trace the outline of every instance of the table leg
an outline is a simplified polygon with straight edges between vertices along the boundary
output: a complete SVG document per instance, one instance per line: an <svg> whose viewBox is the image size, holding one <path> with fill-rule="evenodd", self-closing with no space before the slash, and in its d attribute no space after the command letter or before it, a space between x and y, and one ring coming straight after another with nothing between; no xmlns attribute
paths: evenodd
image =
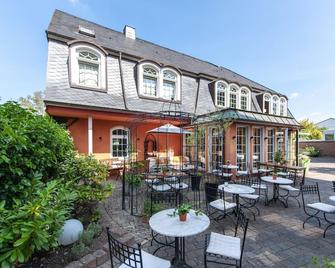
<svg viewBox="0 0 335 268"><path fill-rule="evenodd" d="M192 268L186 263L185 256L185 238L177 238L176 236L175 241L175 256L172 261L172 266L170 267L177 268Z"/></svg>
<svg viewBox="0 0 335 268"><path fill-rule="evenodd" d="M278 199L281 203L282 203L284 207L287 207L284 201L279 198L279 185L277 184L273 184L273 197L272 199L268 201L268 205L271 202L276 203Z"/></svg>

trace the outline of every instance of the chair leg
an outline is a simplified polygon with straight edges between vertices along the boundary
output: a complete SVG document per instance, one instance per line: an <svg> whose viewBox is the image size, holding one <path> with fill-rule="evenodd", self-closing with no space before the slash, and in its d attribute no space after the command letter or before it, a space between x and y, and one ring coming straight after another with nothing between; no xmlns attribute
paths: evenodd
<svg viewBox="0 0 335 268"><path fill-rule="evenodd" d="M323 234L323 238L325 238L326 234L327 231L330 227L335 226L335 223L332 223L328 225L325 229Z"/></svg>
<svg viewBox="0 0 335 268"><path fill-rule="evenodd" d="M320 219L315 215L317 214L313 215L310 215L308 218L307 217L303 223L303 229L304 227L306 222L309 220L313 218L316 218L318 220L319 226L320 228L321 226L321 224Z"/></svg>

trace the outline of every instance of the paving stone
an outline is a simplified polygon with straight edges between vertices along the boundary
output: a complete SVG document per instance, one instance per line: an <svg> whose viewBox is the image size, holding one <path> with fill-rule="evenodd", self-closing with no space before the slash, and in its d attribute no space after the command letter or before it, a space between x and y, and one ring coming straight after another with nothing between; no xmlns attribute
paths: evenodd
<svg viewBox="0 0 335 268"><path fill-rule="evenodd" d="M96 262L98 266L101 265L106 262L109 258L109 255L103 250L101 249L96 251L92 254L96 257Z"/></svg>
<svg viewBox="0 0 335 268"><path fill-rule="evenodd" d="M64 268L82 268L83 266L84 265L80 262L78 261L74 261L70 263Z"/></svg>
<svg viewBox="0 0 335 268"><path fill-rule="evenodd" d="M83 268L96 268L97 264L96 257L94 255L90 254L89 254L85 256L80 259L80 261L83 265Z"/></svg>

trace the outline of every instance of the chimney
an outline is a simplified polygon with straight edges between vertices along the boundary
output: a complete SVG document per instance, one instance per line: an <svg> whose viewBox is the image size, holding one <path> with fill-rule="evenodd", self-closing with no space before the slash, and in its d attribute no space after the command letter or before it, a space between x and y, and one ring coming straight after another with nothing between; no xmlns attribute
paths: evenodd
<svg viewBox="0 0 335 268"><path fill-rule="evenodd" d="M135 40L136 39L136 35L135 28L131 27L132 26L125 25L125 26L123 30L124 35L128 38Z"/></svg>

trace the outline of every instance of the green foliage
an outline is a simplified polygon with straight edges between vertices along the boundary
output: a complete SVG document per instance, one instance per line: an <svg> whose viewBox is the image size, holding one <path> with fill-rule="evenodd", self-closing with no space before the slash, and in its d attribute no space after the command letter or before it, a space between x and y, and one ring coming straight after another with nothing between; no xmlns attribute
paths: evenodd
<svg viewBox="0 0 335 268"><path fill-rule="evenodd" d="M316 150L315 147L311 146L306 146L303 150L303 152L302 153L311 157L316 157L320 156L320 151Z"/></svg>
<svg viewBox="0 0 335 268"><path fill-rule="evenodd" d="M54 180L45 185L41 182L35 184L31 195L28 201L24 201L19 199L15 199L10 209L5 208L5 201L0 202L0 212L2 219L0 222L0 263L5 267L18 261L22 263L29 259L34 252L54 248L58 246L58 239L59 233L65 221L69 216L77 196L68 186L67 182Z"/></svg>
<svg viewBox="0 0 335 268"><path fill-rule="evenodd" d="M68 133L48 116L42 116L38 115L32 111L25 110L15 103L8 102L0 106L0 199L6 200L6 206L11 205L11 197L14 196L19 199L28 199L36 179L46 182L58 177L60 172L60 164L67 159L73 150L73 144Z"/></svg>
<svg viewBox="0 0 335 268"><path fill-rule="evenodd" d="M312 258L312 266L308 266L310 267L319 268L335 268L335 260L333 261L326 257L324 257L320 260L318 257L314 256Z"/></svg>
<svg viewBox="0 0 335 268"><path fill-rule="evenodd" d="M97 222L101 219L102 214L100 209L98 207L97 210L96 208L92 214L91 219L91 221L96 223Z"/></svg>
<svg viewBox="0 0 335 268"><path fill-rule="evenodd" d="M143 175L134 173L133 172L129 172L125 174L125 179L127 183L131 186L136 187L140 187L142 183L143 177Z"/></svg>
<svg viewBox="0 0 335 268"><path fill-rule="evenodd" d="M318 140L322 139L322 128L319 127L311 121L307 119L300 121L301 131L301 133L305 133L308 134L301 137L308 140Z"/></svg>
<svg viewBox="0 0 335 268"><path fill-rule="evenodd" d="M283 160L283 154L281 150L277 150L279 151L276 151L274 157L274 161L277 163L281 163Z"/></svg>
<svg viewBox="0 0 335 268"><path fill-rule="evenodd" d="M73 245L71 249L71 253L75 259L79 259L80 258L88 252L89 248L80 240Z"/></svg>
<svg viewBox="0 0 335 268"><path fill-rule="evenodd" d="M149 199L147 199L144 203L144 207L143 216L149 217L158 212L162 210L162 207L159 203L153 202L152 201L152 205Z"/></svg>

